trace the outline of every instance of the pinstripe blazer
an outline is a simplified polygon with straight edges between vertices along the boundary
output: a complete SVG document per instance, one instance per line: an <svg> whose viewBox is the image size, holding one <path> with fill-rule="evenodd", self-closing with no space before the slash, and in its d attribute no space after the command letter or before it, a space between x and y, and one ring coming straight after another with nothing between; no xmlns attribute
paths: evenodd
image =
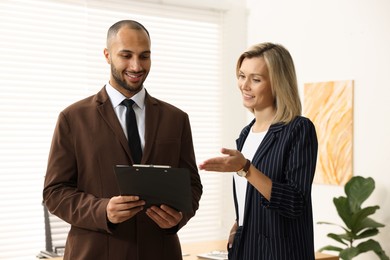
<svg viewBox="0 0 390 260"><path fill-rule="evenodd" d="M271 179L273 183L270 201L264 198L252 185L248 183L246 197L246 201L243 226L239 228L234 239L233 246L229 251L229 259L236 260L314 260L314 247L311 190L316 164L318 144L314 125L309 119L299 116L288 124L275 124L271 126L254 156L252 160L252 164ZM249 125L244 128L236 141L237 149L241 150L255 119ZM234 199L237 213L236 193L234 189Z"/></svg>

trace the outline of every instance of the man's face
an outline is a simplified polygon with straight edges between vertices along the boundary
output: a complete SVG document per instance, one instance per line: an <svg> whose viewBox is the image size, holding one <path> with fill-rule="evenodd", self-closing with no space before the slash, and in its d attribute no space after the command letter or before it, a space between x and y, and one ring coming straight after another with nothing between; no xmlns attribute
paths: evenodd
<svg viewBox="0 0 390 260"><path fill-rule="evenodd" d="M150 40L146 32L142 30L137 30L124 27L118 31L116 36L110 39L108 49L103 50L107 61L111 66L110 84L116 89L126 96L131 97L142 89L145 80L150 70L151 62Z"/></svg>

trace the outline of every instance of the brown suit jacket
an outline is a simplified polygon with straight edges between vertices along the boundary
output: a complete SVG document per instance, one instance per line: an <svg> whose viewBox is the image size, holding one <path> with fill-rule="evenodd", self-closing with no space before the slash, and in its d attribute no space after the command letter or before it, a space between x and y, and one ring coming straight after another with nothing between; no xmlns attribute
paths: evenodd
<svg viewBox="0 0 390 260"><path fill-rule="evenodd" d="M53 137L49 157L43 192L44 202L50 211L71 224L71 228L67 240L64 259L79 260L152 260L156 259L169 260L182 259L180 244L176 232L186 224L198 208L202 191L202 187L195 159L191 130L188 115L174 106L152 97L147 92L145 99L146 112L145 131L145 146L141 164L171 165L173 167L187 168L191 171L192 201L193 212L185 213L183 219L178 226L169 230L164 230L160 228L143 212L131 219L115 226L109 225L106 218L106 207L110 198L119 195L119 190L113 170L114 166L120 164L133 164L126 137L121 127L105 89L104 88L96 94L70 106L60 113Z"/></svg>

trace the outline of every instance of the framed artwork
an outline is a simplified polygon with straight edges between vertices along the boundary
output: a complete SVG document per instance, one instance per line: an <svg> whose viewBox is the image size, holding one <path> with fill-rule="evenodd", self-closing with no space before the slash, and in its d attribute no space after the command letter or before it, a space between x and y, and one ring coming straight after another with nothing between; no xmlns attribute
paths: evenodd
<svg viewBox="0 0 390 260"><path fill-rule="evenodd" d="M353 176L353 107L353 80L348 80L344 81L333 81L314 83L304 83L304 103L303 114L312 120L315 125L318 139L318 153L317 166L315 174L314 183L324 184L343 185Z"/></svg>

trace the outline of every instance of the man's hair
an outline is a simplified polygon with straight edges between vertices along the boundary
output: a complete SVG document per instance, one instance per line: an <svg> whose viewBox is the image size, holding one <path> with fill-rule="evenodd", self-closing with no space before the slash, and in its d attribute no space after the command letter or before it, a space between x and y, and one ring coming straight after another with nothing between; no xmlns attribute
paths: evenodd
<svg viewBox="0 0 390 260"><path fill-rule="evenodd" d="M122 27L126 27L131 29L140 30L144 30L147 34L150 40L150 36L148 30L140 23L136 21L132 20L121 20L112 25L109 29L107 33L107 49L109 46L109 40L116 36L118 32Z"/></svg>
<svg viewBox="0 0 390 260"><path fill-rule="evenodd" d="M244 59L247 58L263 57L269 72L270 82L276 108L276 113L274 123L282 122L287 123L294 119L297 116L301 115L301 102L299 97L297 79L293 60L290 54L286 48L279 44L266 42L251 46L248 50L241 54L237 62L236 69L236 74L238 78L240 68Z"/></svg>

